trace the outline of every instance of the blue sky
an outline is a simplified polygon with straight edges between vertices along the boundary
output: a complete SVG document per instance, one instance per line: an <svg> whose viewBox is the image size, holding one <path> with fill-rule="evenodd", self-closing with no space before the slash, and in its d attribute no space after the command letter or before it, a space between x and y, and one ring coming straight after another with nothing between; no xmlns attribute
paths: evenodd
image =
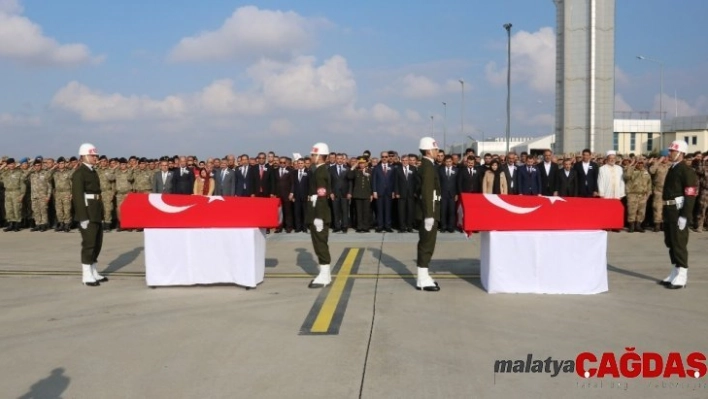
<svg viewBox="0 0 708 399"><path fill-rule="evenodd" d="M433 134L442 141L444 127L447 144L461 141L467 134L476 138L502 136L505 124L506 22L512 22L512 136L548 135L553 130L555 54L555 6L551 0L509 0L490 2L319 1L289 2L186 1L30 0L0 0L0 153L17 156L73 154L81 142L90 141L107 155L196 153L200 157L267 150L280 153L305 152L315 141L326 141L332 149L357 154L365 149L413 151L420 136ZM677 4L668 0L618 0L616 8L616 110L629 111L659 110L659 65L635 59L638 53L664 62L664 109L684 115L708 113L708 54L702 20L708 13L708 1L684 0ZM465 80L464 134L461 130L461 87L457 79Z"/></svg>

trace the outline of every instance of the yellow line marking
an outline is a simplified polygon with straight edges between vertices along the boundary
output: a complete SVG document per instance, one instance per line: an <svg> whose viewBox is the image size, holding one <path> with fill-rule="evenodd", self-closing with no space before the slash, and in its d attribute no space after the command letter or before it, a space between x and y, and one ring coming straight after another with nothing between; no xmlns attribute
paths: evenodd
<svg viewBox="0 0 708 399"><path fill-rule="evenodd" d="M82 272L74 271L19 271L0 271L0 276L79 276ZM411 279L416 278L416 274L382 274L365 273L361 274L349 274L346 278L361 279ZM266 273L264 278L303 279L311 279L313 275L306 273ZM480 274L461 274L457 275L449 274L434 274L434 279L464 279L479 278ZM145 277L145 273L141 272L112 272L105 275L116 277ZM332 275L333 280L342 273L338 274Z"/></svg>
<svg viewBox="0 0 708 399"><path fill-rule="evenodd" d="M326 333L328 330L337 307L351 272L355 260L360 248L352 248L345 259L336 278L330 290L310 331L314 333Z"/></svg>

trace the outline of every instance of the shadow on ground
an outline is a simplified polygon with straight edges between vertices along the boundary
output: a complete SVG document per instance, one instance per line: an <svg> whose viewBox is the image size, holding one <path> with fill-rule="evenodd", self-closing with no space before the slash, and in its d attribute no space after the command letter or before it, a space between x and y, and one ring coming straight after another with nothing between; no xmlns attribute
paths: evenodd
<svg viewBox="0 0 708 399"><path fill-rule="evenodd" d="M70 382L70 378L64 374L65 370L64 368L55 368L48 377L45 378L38 381L32 385L27 393L19 397L19 399L28 399L51 398L60 398L62 393L66 390Z"/></svg>
<svg viewBox="0 0 708 399"><path fill-rule="evenodd" d="M144 249L144 247L137 247L133 249L120 255L115 259L109 263L107 267L103 271L103 273L110 273L115 272L128 265L135 261Z"/></svg>

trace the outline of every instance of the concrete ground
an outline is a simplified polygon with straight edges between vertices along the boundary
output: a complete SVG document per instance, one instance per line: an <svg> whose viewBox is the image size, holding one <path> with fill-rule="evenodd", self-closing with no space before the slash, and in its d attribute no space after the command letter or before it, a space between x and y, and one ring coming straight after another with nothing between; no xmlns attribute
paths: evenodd
<svg viewBox="0 0 708 399"><path fill-rule="evenodd" d="M581 352L614 352L619 360L626 347L636 347L636 353L708 352L708 282L705 260L708 256L708 234L691 234L689 286L684 290L670 291L654 283L670 271L661 233L610 233L608 249L609 292L594 296L486 294L479 281L479 236L467 240L460 234L440 234L431 269L443 289L437 293L417 292L413 287L416 234L331 234L332 261L339 259L347 248L361 248L361 256L338 335L303 335L299 332L321 291L306 288L317 268L307 234L273 235L268 237L266 279L255 291L227 285L148 289L145 283L142 233L107 233L100 267L112 280L95 288L81 286L77 261L80 237L77 233L19 233L0 233L0 398L535 398L664 398L708 398L708 378L633 379L623 378L583 379L574 374L509 374L493 372L495 360L539 359L572 360ZM572 259L548 260L572 264Z"/></svg>

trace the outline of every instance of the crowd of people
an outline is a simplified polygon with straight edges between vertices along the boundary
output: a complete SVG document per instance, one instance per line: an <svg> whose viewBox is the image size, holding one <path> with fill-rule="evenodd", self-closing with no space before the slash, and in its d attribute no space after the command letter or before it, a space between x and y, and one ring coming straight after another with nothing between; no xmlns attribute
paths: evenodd
<svg viewBox="0 0 708 399"><path fill-rule="evenodd" d="M441 185L441 216L438 228L441 233L457 231L457 201L461 193L489 193L493 194L595 197L621 199L626 208L626 229L630 232L643 232L647 228L659 231L663 229L661 192L670 164L665 156L621 156L612 151L599 156L586 149L579 155L558 156L547 150L537 156L511 152L505 155L477 154L470 148L463 154L449 154L439 151L435 164ZM311 170L310 157L277 156L273 151L255 155L230 155L199 160L194 156L167 156L151 159L134 156L127 158L109 158L102 155L97 165L104 211L102 226L104 231L124 231L120 225L120 205L129 193L168 193L173 194L268 197L279 198L282 204L283 223L274 233L306 232L304 213ZM330 229L334 232L346 233L351 230L358 232L412 232L420 223L417 213L420 181L417 175L421 160L420 154L400 154L394 150L372 155L366 150L361 156L330 152L327 162L332 187L329 200L332 212ZM0 222L5 232L22 230L67 232L75 228L71 198L71 176L80 164L76 157L45 158L39 157L17 159L3 157L0 163ZM700 183L692 229L696 232L704 231L708 204L708 154L698 152L687 155L684 160L698 176Z"/></svg>

